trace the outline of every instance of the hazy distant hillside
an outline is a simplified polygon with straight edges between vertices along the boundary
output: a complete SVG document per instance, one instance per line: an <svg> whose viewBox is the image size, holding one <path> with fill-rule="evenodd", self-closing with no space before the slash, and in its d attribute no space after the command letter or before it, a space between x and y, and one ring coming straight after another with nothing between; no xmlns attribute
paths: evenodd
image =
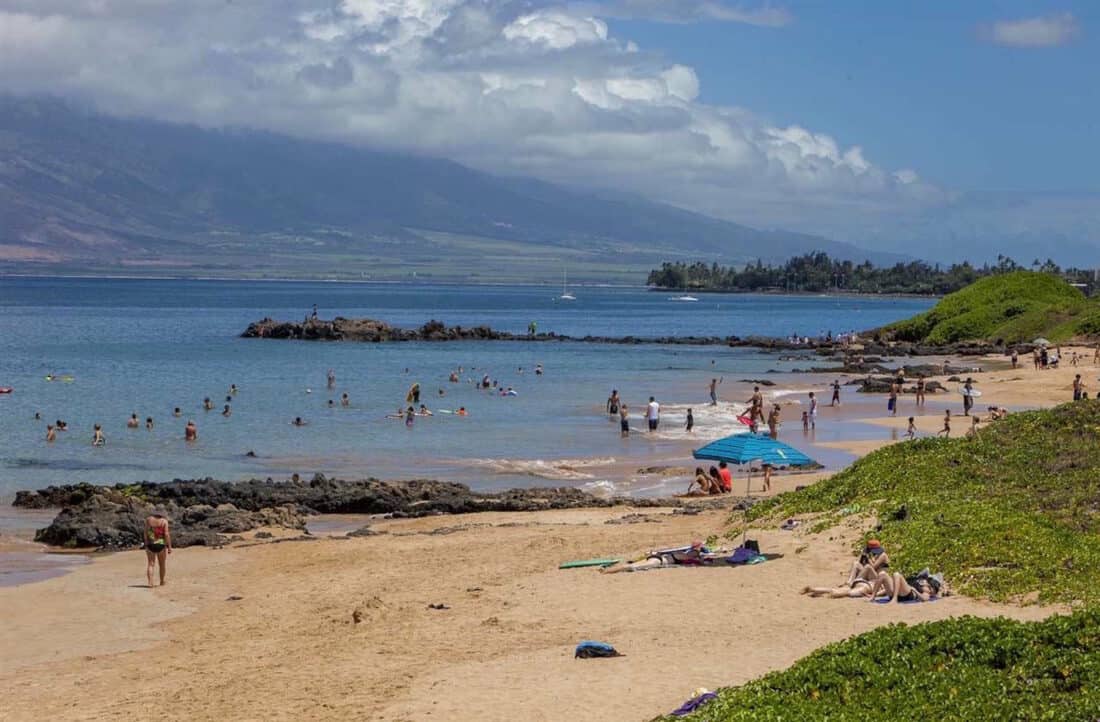
<svg viewBox="0 0 1100 722"><path fill-rule="evenodd" d="M774 260L819 249L837 258L885 260L852 246L804 234L761 231L638 199L595 195L531 180L494 177L445 160L363 150L240 130L209 130L142 120L122 120L82 111L56 100L0 97L0 270L276 275L389 277L413 273L439 277L502 280L556 276L564 263L575 277L643 281L644 272L660 261L683 259L734 262L760 257Z"/></svg>

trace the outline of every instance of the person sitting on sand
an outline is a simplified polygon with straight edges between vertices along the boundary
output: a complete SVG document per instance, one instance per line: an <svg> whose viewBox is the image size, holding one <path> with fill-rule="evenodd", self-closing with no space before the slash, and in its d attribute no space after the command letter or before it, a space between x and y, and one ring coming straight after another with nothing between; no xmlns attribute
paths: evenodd
<svg viewBox="0 0 1100 722"><path fill-rule="evenodd" d="M721 493L721 488L715 486L709 475L700 467L696 467L694 480L689 485L685 495L708 495ZM698 486L698 493L693 493L693 487Z"/></svg>
<svg viewBox="0 0 1100 722"><path fill-rule="evenodd" d="M190 442L197 441L197 426L193 420L189 420L185 427L185 441Z"/></svg>
<svg viewBox="0 0 1100 722"><path fill-rule="evenodd" d="M882 592L888 597L890 601L901 602L926 602L942 596L946 596L950 593L942 574L932 574L926 569L915 575L906 578L900 573L881 572L872 585L870 595L872 600Z"/></svg>
<svg viewBox="0 0 1100 722"><path fill-rule="evenodd" d="M100 424L94 424L93 439L92 445L97 447L105 445L105 437L102 431Z"/></svg>
<svg viewBox="0 0 1100 722"><path fill-rule="evenodd" d="M158 509L146 518L144 532L144 545L147 555L147 579L149 588L153 588L153 573L154 567L159 567L159 577L160 585L164 587L166 572L166 556L172 552L170 531L168 521L163 511Z"/></svg>
<svg viewBox="0 0 1100 722"><path fill-rule="evenodd" d="M132 429L136 429L140 427L140 422L137 413L132 413L131 417L127 420L126 427Z"/></svg>
<svg viewBox="0 0 1100 722"><path fill-rule="evenodd" d="M701 540L692 541L691 547L650 552L645 559L635 562L619 563L600 569L601 573L607 574L639 571L679 565L701 565L704 561L707 552Z"/></svg>

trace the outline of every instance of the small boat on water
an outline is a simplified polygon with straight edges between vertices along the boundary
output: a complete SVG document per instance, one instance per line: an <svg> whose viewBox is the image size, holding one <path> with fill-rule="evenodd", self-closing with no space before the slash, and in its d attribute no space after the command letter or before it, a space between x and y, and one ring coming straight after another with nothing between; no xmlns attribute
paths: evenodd
<svg viewBox="0 0 1100 722"><path fill-rule="evenodd" d="M683 295L681 296L673 297L669 299L670 301L687 302L696 302L700 299L690 295Z"/></svg>
<svg viewBox="0 0 1100 722"><path fill-rule="evenodd" d="M577 297L568 291L567 280L567 271L563 268L563 292L558 298L558 300L567 301L575 301Z"/></svg>

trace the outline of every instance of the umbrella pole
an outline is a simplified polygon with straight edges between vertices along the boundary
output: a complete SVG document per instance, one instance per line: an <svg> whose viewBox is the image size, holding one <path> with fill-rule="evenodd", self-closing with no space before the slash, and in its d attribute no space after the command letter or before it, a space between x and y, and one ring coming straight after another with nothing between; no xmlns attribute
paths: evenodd
<svg viewBox="0 0 1100 722"><path fill-rule="evenodd" d="M750 462L747 473L746 494L747 496L751 497L751 462ZM743 547L747 536L747 509L746 511L746 518L744 521L742 540L741 546Z"/></svg>

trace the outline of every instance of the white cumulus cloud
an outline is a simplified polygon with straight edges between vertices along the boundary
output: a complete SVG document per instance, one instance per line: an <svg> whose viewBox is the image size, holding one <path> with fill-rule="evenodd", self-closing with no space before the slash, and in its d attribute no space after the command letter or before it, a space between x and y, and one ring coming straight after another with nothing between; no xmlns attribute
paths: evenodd
<svg viewBox="0 0 1100 722"><path fill-rule="evenodd" d="M0 0L0 92L57 94L92 102L105 112L216 126L245 126L306 137L443 156L492 172L531 175L548 180L632 192L751 224L849 236L862 222L943 201L943 194L909 169L882 168L857 145L844 143L823 131L772 123L748 109L702 103L696 71L612 33L605 18L631 13L679 21L704 18L778 26L791 18L772 5L743 6L709 0L611 0L584 5L510 0L73 0Z"/></svg>
<svg viewBox="0 0 1100 722"><path fill-rule="evenodd" d="M1064 45L1075 39L1080 34L1080 26L1075 16L1070 12L1045 16L1013 20L1003 20L995 22L983 32L995 44L1013 47L1030 48L1052 47Z"/></svg>

